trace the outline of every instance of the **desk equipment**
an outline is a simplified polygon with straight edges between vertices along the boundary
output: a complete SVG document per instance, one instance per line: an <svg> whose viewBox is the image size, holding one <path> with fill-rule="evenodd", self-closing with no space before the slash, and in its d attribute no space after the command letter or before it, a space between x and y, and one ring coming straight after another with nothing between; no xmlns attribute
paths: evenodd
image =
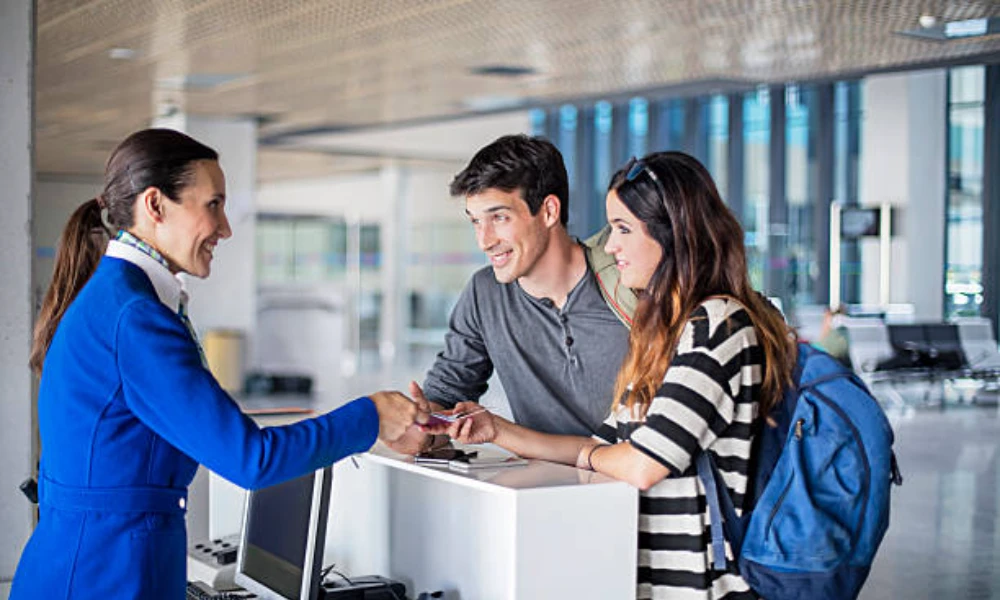
<svg viewBox="0 0 1000 600"><path fill-rule="evenodd" d="M263 600L317 600L320 596L321 571L330 501L332 469L328 467L308 475L266 488L249 492L245 501L235 576L235 583Z"/></svg>
<svg viewBox="0 0 1000 600"><path fill-rule="evenodd" d="M238 551L239 535L234 535L212 540L201 540L188 543L187 576L189 581L203 582L215 590L230 590L239 588L234 582L236 562Z"/></svg>
<svg viewBox="0 0 1000 600"><path fill-rule="evenodd" d="M402 583L380 576L364 576L362 577L353 577L349 580L334 581L324 584L322 594L323 600L406 600L406 592L405 587Z"/></svg>
<svg viewBox="0 0 1000 600"><path fill-rule="evenodd" d="M220 592L200 581L189 581L186 588L185 600L241 600L255 597L251 594L239 591L235 592Z"/></svg>

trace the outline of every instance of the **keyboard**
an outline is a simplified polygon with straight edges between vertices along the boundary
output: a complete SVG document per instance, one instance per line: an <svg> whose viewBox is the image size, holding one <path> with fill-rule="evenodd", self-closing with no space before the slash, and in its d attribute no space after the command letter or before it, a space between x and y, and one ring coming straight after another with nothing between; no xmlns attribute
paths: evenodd
<svg viewBox="0 0 1000 600"><path fill-rule="evenodd" d="M215 590L203 582L199 581L187 582L186 593L186 600L242 600L257 597L247 592L241 591L220 592Z"/></svg>

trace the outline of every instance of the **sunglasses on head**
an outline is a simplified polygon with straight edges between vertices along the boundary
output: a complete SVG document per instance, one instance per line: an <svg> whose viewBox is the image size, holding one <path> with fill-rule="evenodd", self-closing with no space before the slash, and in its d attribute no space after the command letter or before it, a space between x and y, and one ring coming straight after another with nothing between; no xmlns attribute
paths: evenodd
<svg viewBox="0 0 1000 600"><path fill-rule="evenodd" d="M627 182L632 182L638 178L641 174L645 173L654 184L660 196L662 201L666 202L667 195L663 186L660 180L654 171L648 166L644 160L632 157L627 165L625 180Z"/></svg>

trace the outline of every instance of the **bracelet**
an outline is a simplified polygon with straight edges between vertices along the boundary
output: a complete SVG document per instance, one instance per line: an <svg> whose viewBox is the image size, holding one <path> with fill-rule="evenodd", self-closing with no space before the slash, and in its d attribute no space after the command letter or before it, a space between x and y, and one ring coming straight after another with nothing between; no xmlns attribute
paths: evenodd
<svg viewBox="0 0 1000 600"><path fill-rule="evenodd" d="M592 471L596 471L592 463L592 458L595 452L598 448L607 446L607 444L596 444L592 446L587 456L587 464L588 468Z"/></svg>

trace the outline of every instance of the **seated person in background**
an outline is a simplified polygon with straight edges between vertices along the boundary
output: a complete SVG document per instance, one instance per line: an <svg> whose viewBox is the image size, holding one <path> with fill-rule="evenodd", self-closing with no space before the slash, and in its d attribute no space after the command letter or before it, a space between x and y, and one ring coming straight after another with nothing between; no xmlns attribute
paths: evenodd
<svg viewBox="0 0 1000 600"><path fill-rule="evenodd" d="M613 379L627 348L628 326L636 295L619 282L613 259L603 251L607 229L584 244L568 235L568 179L560 151L547 140L521 135L503 136L479 151L451 183L451 195L466 197L465 211L475 231L477 242L492 263L472 275L451 315L444 349L426 376L423 392L435 409L450 408L460 401L477 401L484 393L495 367L517 422L543 432L591 436L604 419ZM389 445L397 451L411 454L429 448L434 442L415 426L400 442ZM422 394L415 382L409 390L415 398Z"/></svg>
<svg viewBox="0 0 1000 600"><path fill-rule="evenodd" d="M9 596L15 600L66 598L183 599L186 585L186 495L199 463L242 487L256 489L298 477L370 448L378 435L389 442L401 436L416 421L426 421L427 409L396 392L380 392L352 401L332 412L282 427L259 428L225 392L207 369L186 310L187 296L178 273L208 277L216 245L232 234L225 212L225 182L216 151L181 133L165 129L149 129L132 134L117 147L107 162L103 194L76 209L61 236L53 276L36 325L30 365L39 376L38 417L43 450L39 472L39 522L20 559Z"/></svg>
<svg viewBox="0 0 1000 600"><path fill-rule="evenodd" d="M846 313L846 309L842 304L834 308L827 308L824 312L822 328L818 339L814 342L815 346L826 352L850 368L850 361L847 334L840 321Z"/></svg>
<svg viewBox="0 0 1000 600"><path fill-rule="evenodd" d="M634 160L614 175L606 201L608 221L613 229L605 249L615 256L623 285L642 290L630 336L628 354L616 380L609 414L594 438L541 433L484 412L446 426L425 426L430 431L444 431L463 443L493 442L522 456L545 459L592 469L631 483L641 490L637 598L754 598L754 594L736 571L716 572L709 565L709 523L704 490L694 467L699 452L711 452L726 482L726 489L739 511L745 494L751 446L755 432L790 382L795 356L794 337L779 313L750 286L741 226L722 201L708 172L697 160L680 152L664 152ZM454 410L467 411L472 407L460 402Z"/></svg>

